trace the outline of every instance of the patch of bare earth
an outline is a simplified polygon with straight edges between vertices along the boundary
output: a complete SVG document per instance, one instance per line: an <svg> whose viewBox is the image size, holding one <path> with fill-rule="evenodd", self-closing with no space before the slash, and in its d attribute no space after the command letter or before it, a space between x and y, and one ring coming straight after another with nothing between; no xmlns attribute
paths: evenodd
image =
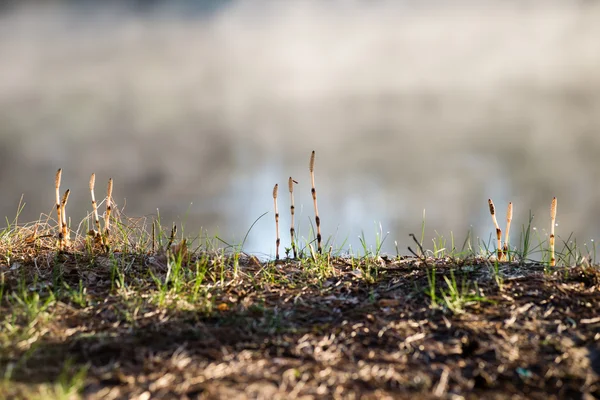
<svg viewBox="0 0 600 400"><path fill-rule="evenodd" d="M236 274L230 260L208 272L197 297L191 297L195 273L190 265L185 288L157 300L156 278L164 280L167 272L148 263L147 257L122 255L93 259L74 254L41 253L34 255L17 268L4 267L4 292L1 308L2 318L9 318L16 304L8 299L26 281L29 289L46 294L62 285L77 288L80 281L86 289L84 305L78 305L68 296L58 298L47 310L50 316L30 344L11 339L0 353L0 372L13 367L9 384L1 387L5 397L20 394L40 383L56 381L68 359L75 366L88 368L81 395L89 399L156 398L266 398L270 399L317 398L477 398L496 399L600 398L600 273L597 267L555 268L548 272L539 264L502 264L497 274L486 260L474 260L458 265L450 260L430 260L427 266L415 258L368 261L332 259L325 276L313 277L308 262L261 263L242 259ZM460 292L453 298L449 285L452 270ZM434 275L436 284L435 305L429 290ZM121 284L115 277L115 264L123 274Z"/></svg>

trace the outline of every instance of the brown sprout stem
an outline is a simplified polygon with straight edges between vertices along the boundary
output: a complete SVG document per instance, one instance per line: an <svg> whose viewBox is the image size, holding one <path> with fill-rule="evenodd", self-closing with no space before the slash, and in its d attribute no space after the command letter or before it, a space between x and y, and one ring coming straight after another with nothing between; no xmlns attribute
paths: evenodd
<svg viewBox="0 0 600 400"><path fill-rule="evenodd" d="M488 203L491 216L496 229L497 245L498 261L502 261L503 259L502 243L501 242L502 236L502 232L498 224L497 219L495 213L495 207L493 202L492 199L488 199Z"/></svg>
<svg viewBox="0 0 600 400"><path fill-rule="evenodd" d="M98 211L97 207L97 203L95 199L94 186L95 188L95 175L96 174L92 173L89 184L89 187L92 201L93 213L94 221L96 228L96 234L101 234L101 229L99 219Z"/></svg>
<svg viewBox="0 0 600 400"><path fill-rule="evenodd" d="M507 222L505 235L504 254L505 258L508 257L509 252L510 248L509 236L512 218L513 218L513 206L512 202L509 202L507 212Z"/></svg>
<svg viewBox="0 0 600 400"><path fill-rule="evenodd" d="M276 234L276 260L279 260L279 248L280 244L279 225L279 215L277 202L278 188L278 184L275 184L274 188L273 188L274 210L275 214Z"/></svg>
<svg viewBox="0 0 600 400"><path fill-rule="evenodd" d="M296 246L294 238L295 234L294 221L295 207L294 202L293 187L294 183L299 183L290 177L288 183L289 187L290 197L291 206L290 204L291 220L290 234L291 236L291 245L294 259L298 258L297 257L297 253Z"/></svg>
<svg viewBox="0 0 600 400"><path fill-rule="evenodd" d="M315 220L317 231L317 239L318 251L320 255L322 253L322 249L321 240L322 240L321 231L320 227L321 223L318 211L317 199L317 195L315 185L314 171L315 155L315 151L312 152L309 164L309 169L311 177L311 183L312 185L311 192L313 199L314 206L315 212Z"/></svg>
<svg viewBox="0 0 600 400"><path fill-rule="evenodd" d="M59 226L59 240L61 243L62 248L62 237L61 237L63 230L63 224L62 213L60 193L60 185L61 181L62 169L58 169L55 178L55 203L57 215L57 219Z"/></svg>
<svg viewBox="0 0 600 400"><path fill-rule="evenodd" d="M550 239L549 237L550 245L550 266L556 266L555 249L555 229L556 221L557 205L557 201L556 197L554 197L551 204L551 208L550 212L551 220Z"/></svg>
<svg viewBox="0 0 600 400"><path fill-rule="evenodd" d="M67 189L64 194L61 202L60 207L62 216L62 220L61 227L62 225L61 236L61 248L69 244L70 238L70 234L67 223L66 212L66 207L70 193L70 189Z"/></svg>
<svg viewBox="0 0 600 400"><path fill-rule="evenodd" d="M108 242L108 237L110 233L110 217L112 210L112 201L113 181L111 177L108 182L107 191L106 207L105 220L105 231L106 239Z"/></svg>

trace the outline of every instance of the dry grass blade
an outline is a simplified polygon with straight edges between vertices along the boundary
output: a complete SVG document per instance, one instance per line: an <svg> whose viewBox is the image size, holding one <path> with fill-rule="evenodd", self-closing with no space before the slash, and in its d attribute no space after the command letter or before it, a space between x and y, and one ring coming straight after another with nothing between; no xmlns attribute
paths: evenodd
<svg viewBox="0 0 600 400"><path fill-rule="evenodd" d="M311 192L313 199L314 206L315 212L315 220L317 232L317 238L318 252L322 254L322 245L321 243L322 239L320 225L320 219L318 211L317 198L316 190L315 185L314 171L315 155L315 151L312 152L309 164L309 169L311 177L311 186L312 184Z"/></svg>
<svg viewBox="0 0 600 400"><path fill-rule="evenodd" d="M550 241L550 266L556 266L555 249L555 229L556 221L557 205L557 201L556 197L554 197L551 204L550 217L551 215L551 225L549 243Z"/></svg>
<svg viewBox="0 0 600 400"><path fill-rule="evenodd" d="M502 232L498 224L495 211L495 207L493 202L492 199L488 199L488 203L491 216L496 229L497 245L498 260L501 261L503 260L503 255L501 239L502 239Z"/></svg>
<svg viewBox="0 0 600 400"><path fill-rule="evenodd" d="M295 241L294 236L295 238L295 230L294 225L295 227L294 219L295 209L293 191L293 185L299 183L290 177L289 178L288 184L289 186L290 198L291 206L290 204L291 220L290 234L291 236L291 245L294 259L298 258L297 257L297 253Z"/></svg>
<svg viewBox="0 0 600 400"><path fill-rule="evenodd" d="M278 184L275 184L274 188L273 188L274 210L275 214L276 234L276 260L279 260L279 248L280 244L279 225L279 217L277 201L278 189Z"/></svg>

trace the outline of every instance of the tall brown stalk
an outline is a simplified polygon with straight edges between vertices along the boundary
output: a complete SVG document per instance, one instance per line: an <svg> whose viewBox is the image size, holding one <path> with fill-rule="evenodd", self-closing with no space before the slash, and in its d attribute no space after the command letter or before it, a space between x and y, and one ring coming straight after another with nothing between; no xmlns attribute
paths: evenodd
<svg viewBox="0 0 600 400"><path fill-rule="evenodd" d="M113 183L113 179L109 178L107 189L106 207L105 220L105 232L107 242L110 232L110 217L112 210L112 199Z"/></svg>
<svg viewBox="0 0 600 400"><path fill-rule="evenodd" d="M322 254L322 245L321 243L322 239L320 225L321 227L321 223L318 211L317 200L317 195L315 185L314 171L315 155L315 151L312 152L309 165L309 169L311 178L311 183L312 185L311 192L313 199L314 206L315 212L315 220L317 232L317 238L318 252Z"/></svg>
<svg viewBox="0 0 600 400"><path fill-rule="evenodd" d="M279 248L280 244L279 225L279 215L277 202L278 188L278 184L275 184L273 190L274 210L275 214L276 234L276 260L279 260Z"/></svg>
<svg viewBox="0 0 600 400"><path fill-rule="evenodd" d="M294 183L299 183L290 177L288 183L290 196L291 206L290 204L291 220L290 234L291 236L291 245L294 259L298 258L297 257L297 253L295 241L295 234L294 221L295 207L294 202L293 187Z"/></svg>
<svg viewBox="0 0 600 400"><path fill-rule="evenodd" d="M512 202L509 202L507 212L507 222L505 236L505 241L503 250L504 260L505 262L506 260L507 262L510 249L509 235L510 231L511 223L513 215L513 206Z"/></svg>
<svg viewBox="0 0 600 400"><path fill-rule="evenodd" d="M59 227L58 232L58 237L60 242L62 242L62 237L61 239L62 231L62 210L61 206L60 187L61 181L62 169L58 169L55 178L55 203L57 215L57 220Z"/></svg>
<svg viewBox="0 0 600 400"><path fill-rule="evenodd" d="M57 220L59 225L58 234L58 246L61 251L70 244L70 233L68 229L67 222L66 214L65 210L68 199L71 190L67 190L64 194L61 201L60 192L60 188L62 173L62 169L58 169L55 178L55 198L56 204Z"/></svg>
<svg viewBox="0 0 600 400"><path fill-rule="evenodd" d="M550 245L550 266L556 266L555 249L555 228L556 222L557 204L557 200L555 196L551 203L551 211L550 209L551 222L550 239L549 237Z"/></svg>
<svg viewBox="0 0 600 400"><path fill-rule="evenodd" d="M94 237L101 234L101 229L98 212L97 205L95 198L94 188L95 186L95 175L96 174L92 173L90 178L89 185L90 192L93 211L93 215L95 227L95 229L92 233Z"/></svg>

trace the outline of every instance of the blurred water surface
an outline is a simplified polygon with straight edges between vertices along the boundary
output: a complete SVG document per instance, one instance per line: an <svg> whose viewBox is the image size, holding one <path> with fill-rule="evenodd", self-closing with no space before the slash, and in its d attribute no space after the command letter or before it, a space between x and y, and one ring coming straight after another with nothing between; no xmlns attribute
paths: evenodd
<svg viewBox="0 0 600 400"><path fill-rule="evenodd" d="M183 221L190 235L203 229L239 243L257 216L272 209L272 188L276 182L285 190L290 175L300 182L295 189L299 235L308 237L313 214L308 165L310 150L317 150L316 181L324 236L356 248L361 230L372 245L380 225L389 235L384 249L392 252L394 239L405 252L409 232L420 233L423 212L426 208L427 238L453 231L460 245L469 229L487 240L493 232L486 199L492 196L502 217L508 200L515 204L514 239L531 210L542 238L548 229L551 196L559 197L557 233L566 240L572 230L580 243L600 236L600 45L600 5L595 2L309 2L132 2L127 6L109 6L98 3L34 3L4 8L0 17L0 215L13 219L21 194L27 204L19 219L27 222L53 210L53 181L56 168L63 167L63 187L72 189L68 212L76 226L91 208L87 186L90 173L97 173L97 197L109 176L115 179L114 199L128 216L155 216L159 208L162 222ZM274 254L274 225L272 212L257 222L246 241L246 251ZM282 244L288 244L288 194L281 189Z"/></svg>

